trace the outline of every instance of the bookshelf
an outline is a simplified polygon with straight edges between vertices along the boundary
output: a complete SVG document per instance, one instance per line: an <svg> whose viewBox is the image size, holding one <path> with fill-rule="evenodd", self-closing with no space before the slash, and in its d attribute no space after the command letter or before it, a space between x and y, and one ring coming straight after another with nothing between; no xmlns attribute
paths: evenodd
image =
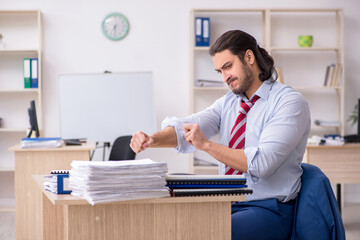
<svg viewBox="0 0 360 240"><path fill-rule="evenodd" d="M14 173L15 165L13 152L8 151L9 147L18 143L21 138L25 137L29 126L29 120L27 110L30 106L30 101L35 100L36 104L38 121L41 129L42 123L42 107L41 94L42 90L41 67L42 36L41 27L41 12L38 10L0 10L0 31L3 37L3 45L0 49L0 118L2 118L2 125L0 129L0 211L7 211L15 209L14 179ZM38 88L24 88L23 58L38 58Z"/></svg>
<svg viewBox="0 0 360 240"><path fill-rule="evenodd" d="M311 113L312 123L316 119L320 120L339 121L340 127L323 127L313 124L310 135L339 134L344 135L344 87L345 83L343 33L344 18L342 9L193 9L190 14L190 113L194 113L202 110L230 90L226 87L197 87L194 83L197 79L222 80L220 75L215 72L211 57L208 53L210 47L195 47L194 22L195 17L210 17L210 45L223 33L232 29L239 29L249 33L256 38L260 46L264 47L274 59L276 66L281 69L284 82L303 94L309 103ZM217 173L217 167L209 166L194 166L194 159L200 158L211 163L218 163L215 159L204 153L198 151L190 155L190 171L194 173ZM332 86L324 86L326 67L331 64L340 64L342 68L339 78L339 84ZM299 47L297 39L298 35L312 35L314 39L313 47L303 48ZM217 141L216 137L212 140Z"/></svg>

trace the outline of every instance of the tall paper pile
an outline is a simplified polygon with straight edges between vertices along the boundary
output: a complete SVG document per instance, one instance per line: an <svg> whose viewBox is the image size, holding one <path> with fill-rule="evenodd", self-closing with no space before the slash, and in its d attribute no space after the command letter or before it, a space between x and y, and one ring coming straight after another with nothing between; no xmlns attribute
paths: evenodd
<svg viewBox="0 0 360 240"><path fill-rule="evenodd" d="M117 161L94 162L86 161L72 161L69 180L69 186L72 190L72 195L85 199L91 204L105 203L109 202L136 199L141 199L165 197L169 197L169 189L165 187L166 183L165 179L167 170L167 163L158 163L149 159L141 160Z"/></svg>

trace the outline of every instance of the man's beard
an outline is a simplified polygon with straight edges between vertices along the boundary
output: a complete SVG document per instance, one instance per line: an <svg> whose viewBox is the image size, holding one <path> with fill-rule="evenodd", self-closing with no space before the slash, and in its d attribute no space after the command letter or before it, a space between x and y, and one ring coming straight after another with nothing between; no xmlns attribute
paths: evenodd
<svg viewBox="0 0 360 240"><path fill-rule="evenodd" d="M251 86L254 80L254 75L253 71L249 68L247 64L243 64L243 71L245 76L240 80L239 81L240 84L238 88L232 90L234 94L241 94L246 92Z"/></svg>

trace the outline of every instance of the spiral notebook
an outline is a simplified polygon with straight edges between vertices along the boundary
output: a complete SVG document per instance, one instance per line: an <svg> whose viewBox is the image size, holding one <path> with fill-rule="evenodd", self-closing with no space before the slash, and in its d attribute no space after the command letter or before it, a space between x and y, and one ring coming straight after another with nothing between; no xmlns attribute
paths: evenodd
<svg viewBox="0 0 360 240"><path fill-rule="evenodd" d="M51 169L50 174L69 174L69 170L52 170Z"/></svg>
<svg viewBox="0 0 360 240"><path fill-rule="evenodd" d="M211 196L234 195L251 194L253 190L247 188L246 181L246 177L243 175L189 175L175 174L173 175L169 174L166 178L167 186L170 190L171 196L175 197L188 196Z"/></svg>
<svg viewBox="0 0 360 240"><path fill-rule="evenodd" d="M45 176L46 181L44 182L44 186L45 190L49 191L56 194L69 194L73 191L69 188L69 174L51 173L53 174ZM56 172L58 171L60 170L56 170ZM61 170L59 171L63 171L65 170Z"/></svg>
<svg viewBox="0 0 360 240"><path fill-rule="evenodd" d="M206 184L202 183L198 184L190 184L186 183L188 184L167 184L166 186L172 189L182 189L189 188L187 189L204 188L208 189L211 188L245 188L248 186L245 184Z"/></svg>
<svg viewBox="0 0 360 240"><path fill-rule="evenodd" d="M172 197L178 197L197 196L220 196L233 195L237 195L252 194L254 190L247 188L222 188L218 189L171 189L170 193Z"/></svg>
<svg viewBox="0 0 360 240"><path fill-rule="evenodd" d="M214 186L225 185L240 185L237 187L246 187L245 182L246 184L246 179L244 175L180 175L182 174L176 175L170 175L172 174L166 176L166 181L168 185L205 185L209 186L214 185Z"/></svg>

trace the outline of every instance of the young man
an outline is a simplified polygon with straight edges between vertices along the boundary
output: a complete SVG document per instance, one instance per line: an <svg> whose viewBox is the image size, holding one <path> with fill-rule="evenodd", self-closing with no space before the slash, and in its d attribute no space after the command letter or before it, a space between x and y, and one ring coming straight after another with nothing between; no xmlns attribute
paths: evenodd
<svg viewBox="0 0 360 240"><path fill-rule="evenodd" d="M212 45L209 52L212 57L216 71L221 74L231 90L207 109L183 119L174 118L168 118L163 121L162 130L152 135L139 132L133 135L130 146L137 153L149 147L174 147L180 152L191 152L197 149L206 152L219 161L220 174L245 174L248 186L253 190L253 194L246 196L246 202L234 203L232 207L232 239L289 239L291 233L295 199L301 187L301 178L302 173L301 164L310 128L310 114L308 104L303 96L291 88L276 82L276 72L273 59L264 49L258 46L256 40L250 35L240 30L234 30L225 33ZM208 139L219 133L219 143L212 142Z"/></svg>

